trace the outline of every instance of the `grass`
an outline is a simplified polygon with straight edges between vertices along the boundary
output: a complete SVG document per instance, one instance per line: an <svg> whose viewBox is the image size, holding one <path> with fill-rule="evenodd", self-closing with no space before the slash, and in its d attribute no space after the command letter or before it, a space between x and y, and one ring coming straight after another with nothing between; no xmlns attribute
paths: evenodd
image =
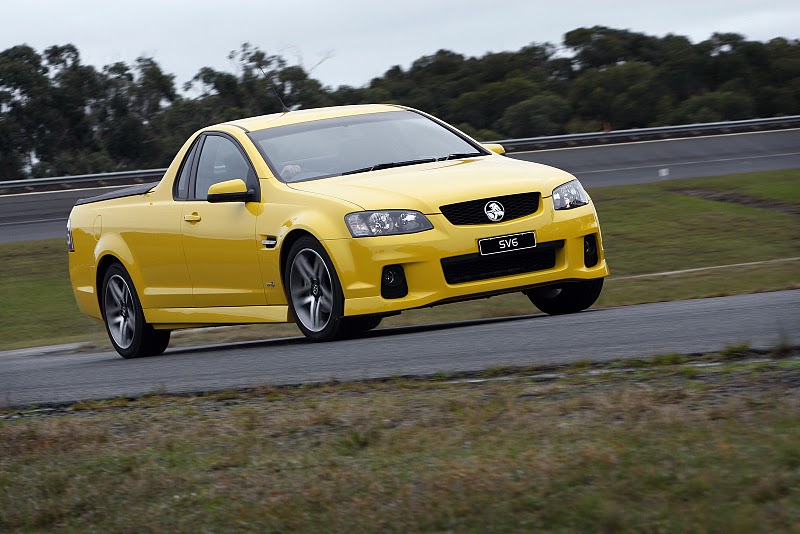
<svg viewBox="0 0 800 534"><path fill-rule="evenodd" d="M601 364L582 361L556 369L491 368L468 375L437 374L422 380L398 377L380 381L231 390L205 395L172 396L157 392L134 399L89 400L67 406L0 408L0 531L128 532L265 531L583 531L736 532L797 530L800 501L800 352L785 342L769 353L756 353L743 343L703 357L672 354ZM789 209L800 204L797 171L771 173L594 190L613 273L598 304L606 306L800 287L797 261L633 279L622 276L799 256L798 216ZM32 244L0 245L0 348L84 340L108 348L102 327L78 314L70 289L62 239ZM405 313L384 322L391 326L535 312L525 297L520 294ZM176 343L219 342L296 334L293 325L259 325L176 333ZM707 191L735 192L734 202L706 199Z"/></svg>
<svg viewBox="0 0 800 534"><path fill-rule="evenodd" d="M91 340L102 340L105 335L103 327L79 312L70 286L65 241L60 239L34 242L4 244L0 245L0 263L2 270L0 277L0 349L43 344L73 342Z"/></svg>
<svg viewBox="0 0 800 534"><path fill-rule="evenodd" d="M799 170L783 170L766 173L754 173L708 178L692 183L688 180L661 184L663 189L669 191L679 190L684 188L683 182L688 183L692 187L722 192L733 192L759 199L775 201L800 207L800 190L797 186Z"/></svg>
<svg viewBox="0 0 800 534"><path fill-rule="evenodd" d="M800 287L800 261L687 273L668 277L620 279L625 276L800 256L800 216L791 210L800 208L800 169L597 189L591 192L600 215L606 251L612 271L598 305L609 306L746 293ZM109 348L103 327L78 313L69 285L63 239L39 242L0 245L3 274L0 278L0 350L36 345L82 341L93 347ZM407 312L383 321L385 326L410 325L537 312L523 295L515 294L495 298ZM173 345L234 341L298 335L295 325L256 325L174 333ZM735 202L710 198L707 192L736 193ZM686 193L700 191L705 197Z"/></svg>
<svg viewBox="0 0 800 534"><path fill-rule="evenodd" d="M656 302L708 297L725 296L763 291L800 288L800 262L789 262L785 263L761 265L682 274L665 277L653 277L625 280L611 278L607 280L600 298L597 306L612 306L636 304L643 302Z"/></svg>
<svg viewBox="0 0 800 534"><path fill-rule="evenodd" d="M682 190L736 190L753 197L771 200L776 191L800 190L800 170L748 174L725 177L682 180L622 187L602 188L590 191L600 217L607 257L614 275L619 276L659 272L800 256L800 233L789 230L800 226L800 217L778 210L699 198L678 192ZM784 201L800 207L800 199L792 192Z"/></svg>
<svg viewBox="0 0 800 534"><path fill-rule="evenodd" d="M800 362L796 349L787 358L757 363L723 354L702 357L717 366L694 367L686 357L674 355L603 365L588 363L550 370L550 381L531 378L538 370L493 369L492 379L481 383L405 379L222 392L203 396L150 395L139 399L112 399L36 411L0 410L0 531L128 532L263 531L357 532L396 531L594 531L724 532L789 531L797 528L800 504Z"/></svg>

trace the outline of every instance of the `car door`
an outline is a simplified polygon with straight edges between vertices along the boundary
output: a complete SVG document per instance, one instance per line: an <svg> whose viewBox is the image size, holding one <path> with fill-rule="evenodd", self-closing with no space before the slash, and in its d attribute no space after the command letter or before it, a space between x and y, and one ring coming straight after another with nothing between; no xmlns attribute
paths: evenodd
<svg viewBox="0 0 800 534"><path fill-rule="evenodd" d="M141 287L137 287L139 297L143 308L173 308L192 307L194 303L191 281L185 262L185 256L183 251L181 219L186 196L180 193L188 187L189 178L199 143L195 142L186 153L176 176L171 197L156 199L150 197L148 203L137 209L135 218L131 218L129 225L122 233L131 251L135 253L134 260L141 277Z"/></svg>
<svg viewBox="0 0 800 534"><path fill-rule="evenodd" d="M244 151L232 137L223 133L205 133L203 137L182 215L182 229L183 247L192 284L195 307L217 307L266 305L266 300L257 255L256 222L261 203L230 202L210 203L206 200L209 187L216 183L234 179L242 179L258 193L259 187L255 172Z"/></svg>

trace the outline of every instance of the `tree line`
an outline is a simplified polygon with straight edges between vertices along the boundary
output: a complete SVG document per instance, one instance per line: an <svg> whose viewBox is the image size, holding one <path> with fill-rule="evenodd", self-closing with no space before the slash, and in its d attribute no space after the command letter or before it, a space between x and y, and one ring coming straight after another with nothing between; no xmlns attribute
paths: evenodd
<svg viewBox="0 0 800 534"><path fill-rule="evenodd" d="M228 56L237 66L234 73L204 67L182 88L196 97L180 93L173 75L164 72L153 58L141 57L131 64L119 62L99 68L82 63L78 49L72 44L52 46L40 53L25 44L0 51L0 180L164 167L191 132L211 123L282 111L273 89L289 107L308 107L379 102L404 104L432 113L481 140L511 138L800 114L800 41L776 38L766 42L748 40L736 33L716 33L698 44L681 35L656 36L599 26L568 31L559 47L549 43L530 45L513 52L490 53L472 58L445 49L416 60L406 69L395 65L363 87L326 87L304 68L246 43Z"/></svg>

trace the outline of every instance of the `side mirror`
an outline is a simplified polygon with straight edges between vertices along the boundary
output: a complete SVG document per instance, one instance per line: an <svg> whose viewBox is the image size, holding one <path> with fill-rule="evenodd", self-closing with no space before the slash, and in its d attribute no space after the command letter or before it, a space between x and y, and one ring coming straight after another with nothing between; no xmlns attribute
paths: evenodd
<svg viewBox="0 0 800 534"><path fill-rule="evenodd" d="M492 143L488 143L490 144L483 144L482 146L487 149L496 154L500 155L504 155L506 151L505 151L504 147L500 144Z"/></svg>
<svg viewBox="0 0 800 534"><path fill-rule="evenodd" d="M245 183L242 179L234 179L226 181L212 184L208 190L207 201L211 203L232 202L249 202L255 200L255 193L252 189L248 189Z"/></svg>

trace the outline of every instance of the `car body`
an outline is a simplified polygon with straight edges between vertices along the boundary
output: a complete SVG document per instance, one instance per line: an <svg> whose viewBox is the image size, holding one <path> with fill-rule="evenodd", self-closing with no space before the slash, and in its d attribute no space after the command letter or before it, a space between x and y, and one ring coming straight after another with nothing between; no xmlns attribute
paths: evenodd
<svg viewBox="0 0 800 534"><path fill-rule="evenodd" d="M396 105L363 105L302 110L237 120L203 128L186 141L160 181L78 201L68 220L70 277L80 311L106 323L113 346L126 358L163 352L171 330L201 326L295 321L307 337L324 342L373 328L383 317L409 309L524 290L537 306L550 314L583 310L595 301L608 271L595 207L575 178L563 170L504 157L501 145L481 145L461 132L420 111Z"/></svg>

